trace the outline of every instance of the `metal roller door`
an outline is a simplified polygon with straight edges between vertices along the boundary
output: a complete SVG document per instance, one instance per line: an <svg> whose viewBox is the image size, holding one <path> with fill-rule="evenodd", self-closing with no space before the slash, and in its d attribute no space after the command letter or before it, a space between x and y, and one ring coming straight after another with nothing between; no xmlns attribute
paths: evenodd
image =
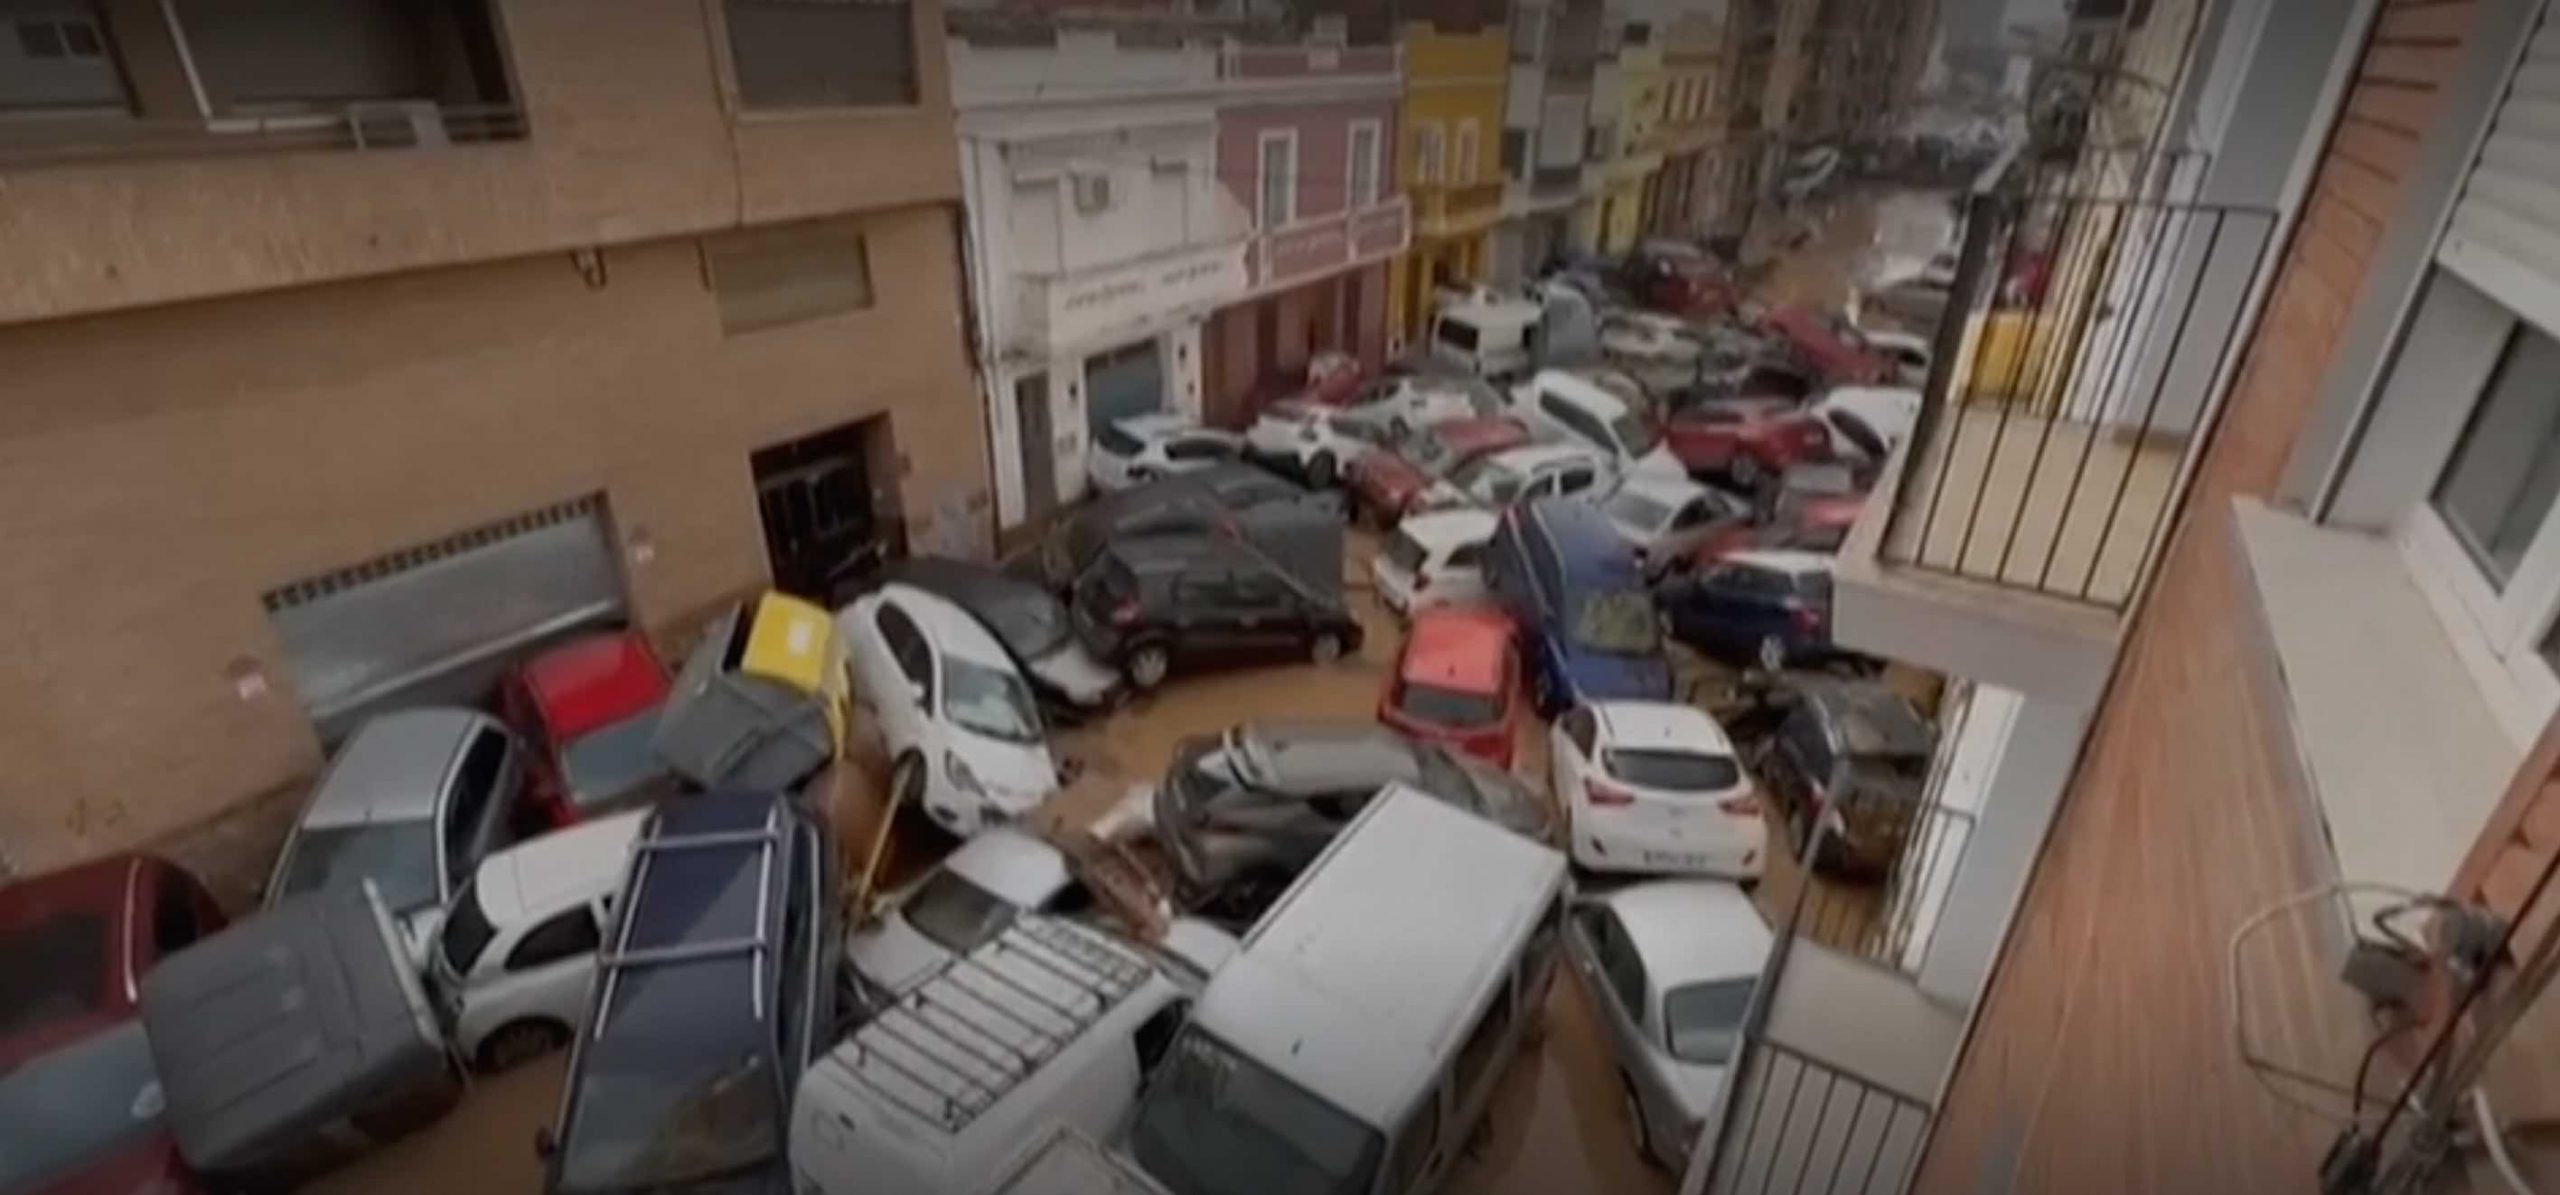
<svg viewBox="0 0 2560 1195"><path fill-rule="evenodd" d="M373 712L408 705L479 702L508 662L532 646L577 630L623 620L626 604L600 497L590 497L514 517L278 588L264 595L265 606L282 642L297 691L325 741L334 742Z"/></svg>
<svg viewBox="0 0 2560 1195"><path fill-rule="evenodd" d="M1084 365L1088 432L1096 434L1119 419L1163 410L1164 376L1157 340L1150 339L1089 357Z"/></svg>

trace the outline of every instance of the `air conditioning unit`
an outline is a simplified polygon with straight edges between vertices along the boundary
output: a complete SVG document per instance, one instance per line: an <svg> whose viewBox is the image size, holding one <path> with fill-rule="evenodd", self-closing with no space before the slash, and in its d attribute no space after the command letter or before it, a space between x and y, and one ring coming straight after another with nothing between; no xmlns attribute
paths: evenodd
<svg viewBox="0 0 2560 1195"><path fill-rule="evenodd" d="M1112 180L1110 174L1099 172L1079 172L1071 175L1074 206L1079 213L1094 214L1108 210L1112 203Z"/></svg>

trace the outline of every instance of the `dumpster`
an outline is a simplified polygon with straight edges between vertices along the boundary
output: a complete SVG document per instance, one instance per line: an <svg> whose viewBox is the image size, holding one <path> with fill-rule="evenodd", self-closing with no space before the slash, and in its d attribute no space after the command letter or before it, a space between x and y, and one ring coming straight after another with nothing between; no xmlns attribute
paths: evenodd
<svg viewBox="0 0 2560 1195"><path fill-rule="evenodd" d="M780 791L799 784L831 760L842 737L849 684L846 662L830 615L817 605L775 591L740 604L713 624L681 669L652 741L653 753L695 787Z"/></svg>

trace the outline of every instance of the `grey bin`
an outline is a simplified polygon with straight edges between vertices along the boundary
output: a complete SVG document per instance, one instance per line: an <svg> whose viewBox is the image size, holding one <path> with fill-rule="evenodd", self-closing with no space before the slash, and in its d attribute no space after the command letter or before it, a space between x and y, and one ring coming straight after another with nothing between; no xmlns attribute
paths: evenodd
<svg viewBox="0 0 2560 1195"><path fill-rule="evenodd" d="M464 1085L398 930L369 881L362 886L299 895L161 961L142 981L140 1009L166 1101L166 1122L188 1164L215 1190L280 1190L436 1120L457 1103Z"/></svg>
<svg viewBox="0 0 2560 1195"><path fill-rule="evenodd" d="M781 682L728 670L723 659L737 619L748 613L734 610L708 630L680 670L653 737L652 752L673 771L697 788L785 791L816 772L832 759L832 739L822 703Z"/></svg>

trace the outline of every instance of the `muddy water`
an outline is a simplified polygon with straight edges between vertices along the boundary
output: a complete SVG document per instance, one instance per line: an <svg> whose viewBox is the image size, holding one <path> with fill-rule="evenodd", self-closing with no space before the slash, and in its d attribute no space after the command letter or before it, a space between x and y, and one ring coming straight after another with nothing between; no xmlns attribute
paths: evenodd
<svg viewBox="0 0 2560 1195"><path fill-rule="evenodd" d="M477 1079L459 1107L442 1120L422 1131L368 1155L302 1189L324 1195L489 1195L539 1191L541 1174L533 1143L536 1131L554 1120L565 1073L565 1054L554 1054L502 1075Z"/></svg>

